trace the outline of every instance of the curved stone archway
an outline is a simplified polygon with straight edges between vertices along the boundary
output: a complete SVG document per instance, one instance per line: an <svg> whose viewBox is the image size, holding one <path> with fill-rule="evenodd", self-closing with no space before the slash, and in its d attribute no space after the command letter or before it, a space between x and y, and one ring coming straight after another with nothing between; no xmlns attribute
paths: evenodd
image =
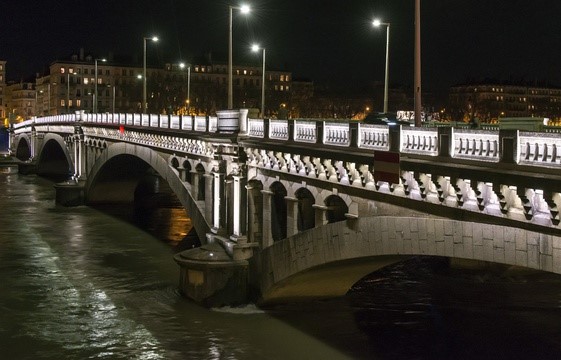
<svg viewBox="0 0 561 360"><path fill-rule="evenodd" d="M467 222L433 217L414 217L374 216L347 220L314 228L273 244L261 252L258 260L262 267L260 282L262 303L342 296L360 279L372 272L411 256L425 255L446 257L456 259L476 260L523 267L561 274L561 237L534 232L505 226Z"/></svg>
<svg viewBox="0 0 561 360"><path fill-rule="evenodd" d="M130 202L134 200L134 194L139 178L144 175L149 168L153 169L165 181L187 211L194 227L202 242L206 241L205 234L210 231L210 227L195 200L190 193L190 185L181 181L177 170L172 167L164 157L154 150L141 146L118 143L109 146L96 160L89 172L85 187L86 202L90 204L103 202L107 200L121 202Z"/></svg>

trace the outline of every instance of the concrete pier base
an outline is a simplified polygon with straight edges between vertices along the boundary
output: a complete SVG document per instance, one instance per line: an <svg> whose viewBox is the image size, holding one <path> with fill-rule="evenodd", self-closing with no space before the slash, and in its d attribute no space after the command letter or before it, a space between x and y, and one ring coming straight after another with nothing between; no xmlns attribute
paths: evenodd
<svg viewBox="0 0 561 360"><path fill-rule="evenodd" d="M56 183L54 186L56 195L55 198L56 203L65 206L77 206L85 204L85 193L84 184L78 181L73 180L69 180L61 183Z"/></svg>
<svg viewBox="0 0 561 360"><path fill-rule="evenodd" d="M201 304L208 307L216 307L228 305L238 305L247 303L249 299L248 283L249 279L249 263L245 260L233 260L219 243L213 242L194 249L187 250L175 255L174 259L180 267L180 289L184 295Z"/></svg>

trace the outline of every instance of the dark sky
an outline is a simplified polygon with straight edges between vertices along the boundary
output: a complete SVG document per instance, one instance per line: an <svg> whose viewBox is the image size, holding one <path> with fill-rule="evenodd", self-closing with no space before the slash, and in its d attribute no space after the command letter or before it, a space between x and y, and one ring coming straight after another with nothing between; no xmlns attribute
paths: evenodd
<svg viewBox="0 0 561 360"><path fill-rule="evenodd" d="M110 53L134 55L141 60L143 36L156 34L162 39L157 45L149 45L148 55L167 62L188 61L206 52L227 54L228 26L228 4L238 4L220 0L100 0L94 1L72 0L0 0L0 59L7 60L8 79L29 78L58 58L63 58L82 48L101 57ZM294 76L314 80L316 84L329 83L342 89L358 89L367 81L384 81L385 30L372 28L371 21L376 15L391 25L390 54L390 82L411 86L413 77L414 0L250 0L253 10L249 16L234 14L234 61L260 64L260 57L248 50L249 44L257 40L267 48L267 67L292 71ZM493 78L505 80L547 81L554 85L561 84L561 0L422 0L422 73L423 91L447 92L448 86L471 79Z"/></svg>

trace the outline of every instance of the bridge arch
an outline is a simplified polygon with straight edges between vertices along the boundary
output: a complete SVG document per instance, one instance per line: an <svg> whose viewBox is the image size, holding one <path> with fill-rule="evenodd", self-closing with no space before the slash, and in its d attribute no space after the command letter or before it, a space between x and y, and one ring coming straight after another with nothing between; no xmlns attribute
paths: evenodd
<svg viewBox="0 0 561 360"><path fill-rule="evenodd" d="M551 235L505 226L429 217L370 216L328 224L302 232L264 248L260 255L261 270L261 303L270 303L303 299L324 298L342 296L357 282L365 276L386 266L414 256L435 256L459 259L482 261L529 268L561 274L561 236Z"/></svg>
<svg viewBox="0 0 561 360"><path fill-rule="evenodd" d="M297 215L297 231L304 231L315 227L315 210L313 206L315 203L315 198L311 191L307 188L301 187L296 191L295 196L298 202Z"/></svg>
<svg viewBox="0 0 561 360"><path fill-rule="evenodd" d="M279 181L274 181L269 188L272 194L271 203L271 224L270 229L272 236L273 242L279 241L287 237L287 213L288 211L286 202L287 190L283 183Z"/></svg>
<svg viewBox="0 0 561 360"><path fill-rule="evenodd" d="M45 135L41 143L41 147L37 149L37 156L36 174L44 176L60 176L66 179L75 172L73 161L68 151L67 145L62 136L52 133L50 133Z"/></svg>
<svg viewBox="0 0 561 360"><path fill-rule="evenodd" d="M18 137L18 138L16 146L16 150L15 154L16 158L22 161L25 161L30 159L31 155L31 141L29 137L27 134L23 134Z"/></svg>
<svg viewBox="0 0 561 360"><path fill-rule="evenodd" d="M178 171L169 164L168 159L151 149L137 145L117 143L109 146L95 162L90 170L85 186L86 202L90 204L109 202L122 202L133 203L135 196L135 192L141 178L146 175L148 170L152 169L164 180L186 210L199 237L203 240L206 233L210 231L210 226L205 219L204 215L197 205L196 200L190 194L191 186L180 179Z"/></svg>

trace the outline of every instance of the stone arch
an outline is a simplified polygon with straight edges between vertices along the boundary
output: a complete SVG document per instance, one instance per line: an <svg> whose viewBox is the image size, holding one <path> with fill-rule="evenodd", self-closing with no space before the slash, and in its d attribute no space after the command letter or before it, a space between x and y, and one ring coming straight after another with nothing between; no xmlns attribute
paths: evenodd
<svg viewBox="0 0 561 360"><path fill-rule="evenodd" d="M484 224L432 217L369 216L356 219L351 226L348 222L337 222L314 228L278 242L262 250L261 255L262 270L260 276L262 303L267 303L343 296L358 280L374 271L412 256L438 256L456 259L482 261L524 267L561 274L561 258L554 256L555 250L551 244L561 242L561 236L545 234L517 228L515 238L511 226Z"/></svg>
<svg viewBox="0 0 561 360"><path fill-rule="evenodd" d="M102 202L110 197L117 201L133 201L135 188L139 178L126 175L122 177L120 182L111 182L114 177L114 171L129 172L133 171L132 175L144 174L148 168L152 168L162 179L166 180L170 188L187 211L194 227L202 243L206 242L205 234L210 231L210 226L203 213L196 204L196 200L190 194L185 184L179 178L176 171L168 164L167 160L154 150L138 145L117 143L110 146L95 162L90 170L85 187L86 203ZM129 164L123 169L124 164ZM122 166L114 166L118 163Z"/></svg>
<svg viewBox="0 0 561 360"><path fill-rule="evenodd" d="M348 214L349 209L346 203L340 196L336 195L329 195L325 200L325 205L327 208L326 215L328 223L332 223L346 220L345 214Z"/></svg>
<svg viewBox="0 0 561 360"><path fill-rule="evenodd" d="M37 149L36 158L36 171L38 175L54 177L63 179L67 179L75 172L73 160L70 155L65 141L60 135L49 133L44 136L41 147Z"/></svg>
<svg viewBox="0 0 561 360"><path fill-rule="evenodd" d="M315 227L315 210L313 206L315 203L315 199L312 193L306 188L301 187L296 191L295 196L298 202L297 207L297 231L304 231Z"/></svg>
<svg viewBox="0 0 561 360"><path fill-rule="evenodd" d="M206 187L207 182L211 181L208 177L204 176L207 172L203 164L199 162L195 167L195 171L196 175L198 178L198 186L196 190L195 188L196 194L194 194L195 200L200 201L201 201L205 200L206 194Z"/></svg>
<svg viewBox="0 0 561 360"><path fill-rule="evenodd" d="M185 181L191 184L192 182L192 167L191 163L188 158L186 158L181 162L181 166L183 167L185 175L184 176L184 181Z"/></svg>
<svg viewBox="0 0 561 360"><path fill-rule="evenodd" d="M28 136L27 135L23 135L19 137L16 147L15 155L17 159L24 161L29 160L31 156L31 142Z"/></svg>
<svg viewBox="0 0 561 360"><path fill-rule="evenodd" d="M170 156L169 162L170 166L171 166L177 170L179 166L179 161L176 156Z"/></svg>
<svg viewBox="0 0 561 360"><path fill-rule="evenodd" d="M269 189L272 193L271 204L271 230L272 238L274 242L279 241L287 237L287 206L286 202L287 192L286 187L279 181L275 181L270 185Z"/></svg>

